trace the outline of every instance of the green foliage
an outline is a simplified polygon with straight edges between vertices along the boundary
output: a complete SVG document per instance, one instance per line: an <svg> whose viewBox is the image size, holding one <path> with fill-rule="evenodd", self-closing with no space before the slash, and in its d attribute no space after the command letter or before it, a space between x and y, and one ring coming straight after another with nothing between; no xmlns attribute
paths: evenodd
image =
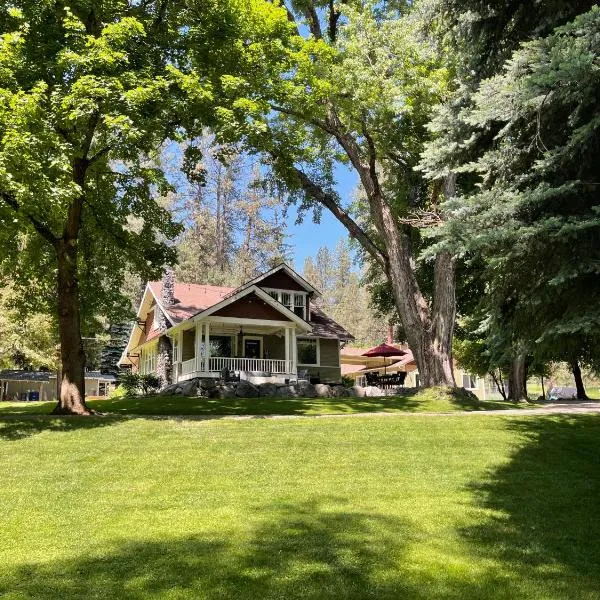
<svg viewBox="0 0 600 600"><path fill-rule="evenodd" d="M140 377L137 373L129 372L123 372L120 376L119 381L119 385L118 387L122 389L127 396L135 395L138 391L140 381Z"/></svg>
<svg viewBox="0 0 600 600"><path fill-rule="evenodd" d="M387 336L388 319L382 315L377 315L375 310L371 305L371 299L368 289L364 286L361 272L354 267L350 244L341 238L332 252L327 246L320 247L315 258L309 256L305 261L303 275L313 286L321 292L322 297L315 301L325 312L355 336L357 346L371 346L379 344Z"/></svg>
<svg viewBox="0 0 600 600"><path fill-rule="evenodd" d="M119 378L119 387L123 389L125 393L124 396L147 395L157 392L160 387L160 382L159 378L151 374L143 374L128 372L123 372Z"/></svg>
<svg viewBox="0 0 600 600"><path fill-rule="evenodd" d="M127 314L129 301L120 293L121 283L131 272L141 275L144 280L158 277L163 264L175 262L176 251L165 242L179 234L180 228L156 200L171 188L161 169L156 167L157 150L166 138L175 139L214 118L210 82L186 71L181 55L186 28L182 27L183 3L125 3L115 0L91 4L84 0L60 4L20 0L0 7L0 243L4 250L0 258L0 277L10 277L25 309L41 311L56 317L56 245L68 227L75 232L84 335L93 335L99 328L95 318L102 314L117 322ZM222 35L221 42L229 45L230 39Z"/></svg>
<svg viewBox="0 0 600 600"><path fill-rule="evenodd" d="M492 354L514 352L517 347L538 361L579 358L588 364L597 364L600 326L596 307L600 303L598 237L600 222L597 207L598 121L598 70L600 11L596 7L549 33L549 24L563 23L566 15L573 17L581 7L576 3L552 3L563 7L552 15L544 11L518 17L531 25L524 30L523 44L511 54L505 65L481 67L482 74L493 75L468 91L468 103L458 99L466 88L456 94L457 105L446 104L431 127L441 135L426 151L423 162L432 177L449 168L461 173L464 194L445 205L451 216L441 243L477 259L485 287L480 306L481 323L487 322L485 344ZM474 51L465 36L458 52ZM542 30L549 35L526 41ZM451 136L462 136L462 142L451 143ZM475 56L470 61L484 60Z"/></svg>
<svg viewBox="0 0 600 600"><path fill-rule="evenodd" d="M51 370L56 369L58 355L57 351L58 337L54 324L48 316L42 313L24 314L23 310L15 305L15 294L11 287L0 288L0 368L25 368L36 369L43 367Z"/></svg>

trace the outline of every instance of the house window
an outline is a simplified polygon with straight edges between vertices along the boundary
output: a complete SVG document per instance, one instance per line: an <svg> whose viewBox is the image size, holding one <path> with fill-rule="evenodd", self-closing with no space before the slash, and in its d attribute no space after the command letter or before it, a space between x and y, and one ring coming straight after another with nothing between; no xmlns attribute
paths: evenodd
<svg viewBox="0 0 600 600"><path fill-rule="evenodd" d="M155 372L156 368L157 346L153 344L153 346L142 349L141 354L141 374L151 374Z"/></svg>
<svg viewBox="0 0 600 600"><path fill-rule="evenodd" d="M305 311L306 307L305 296L302 294L294 294L294 313L298 316L305 320L306 320Z"/></svg>
<svg viewBox="0 0 600 600"><path fill-rule="evenodd" d="M299 338L297 341L297 348L298 364L303 365L318 365L318 339L303 339Z"/></svg>
<svg viewBox="0 0 600 600"><path fill-rule="evenodd" d="M232 336L210 336L210 356L217 357L233 357L232 347L233 348L232 340Z"/></svg>
<svg viewBox="0 0 600 600"><path fill-rule="evenodd" d="M286 291L282 290L266 289L265 291L273 298L283 305L289 310L306 321L306 294L297 292Z"/></svg>
<svg viewBox="0 0 600 600"><path fill-rule="evenodd" d="M280 301L288 310L293 311L293 296L291 293L287 292L281 292L281 299Z"/></svg>
<svg viewBox="0 0 600 600"><path fill-rule="evenodd" d="M180 354L179 337L179 333L178 335L177 333L175 338L173 338L173 362L175 363L180 361Z"/></svg>
<svg viewBox="0 0 600 600"><path fill-rule="evenodd" d="M464 373L462 376L462 386L466 389L476 389L477 387L477 377L471 374Z"/></svg>

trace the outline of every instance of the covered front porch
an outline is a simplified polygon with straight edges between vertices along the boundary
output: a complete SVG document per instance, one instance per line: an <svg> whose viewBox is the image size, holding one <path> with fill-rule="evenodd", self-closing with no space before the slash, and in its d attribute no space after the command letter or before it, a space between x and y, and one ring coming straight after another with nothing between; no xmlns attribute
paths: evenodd
<svg viewBox="0 0 600 600"><path fill-rule="evenodd" d="M199 377L204 378L219 378L224 369L235 372L242 378L254 383L273 382L283 382L297 377L296 325L289 321L277 321L231 317L209 317L179 328L171 333L173 352L173 382L180 382Z"/></svg>

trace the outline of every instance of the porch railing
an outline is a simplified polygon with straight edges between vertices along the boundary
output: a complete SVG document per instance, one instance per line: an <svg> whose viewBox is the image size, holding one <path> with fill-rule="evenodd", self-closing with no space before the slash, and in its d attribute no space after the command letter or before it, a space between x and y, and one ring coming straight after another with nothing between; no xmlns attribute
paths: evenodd
<svg viewBox="0 0 600 600"><path fill-rule="evenodd" d="M209 357L209 372L219 372L226 368L233 371L268 372L274 374L292 374L292 360L272 359L238 358L221 357ZM189 375L195 372L205 372L205 366L204 359L195 357L186 361L181 362L177 372L179 376L184 376Z"/></svg>

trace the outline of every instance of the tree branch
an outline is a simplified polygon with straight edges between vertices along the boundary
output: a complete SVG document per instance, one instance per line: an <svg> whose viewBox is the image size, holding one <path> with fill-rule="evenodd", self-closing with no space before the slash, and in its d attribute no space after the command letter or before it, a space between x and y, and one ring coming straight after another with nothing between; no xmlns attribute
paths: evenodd
<svg viewBox="0 0 600 600"><path fill-rule="evenodd" d="M0 198L11 208L16 212L22 214L32 225L39 234L51 244L54 246L57 242L59 238L53 233L49 226L43 223L36 217L22 210L16 199L10 194L6 192L0 192Z"/></svg>
<svg viewBox="0 0 600 600"><path fill-rule="evenodd" d="M328 209L348 231L350 235L359 241L360 244L385 271L387 267L388 258L385 252L376 245L367 234L350 216L339 204L334 196L326 191L320 186L314 182L299 168L293 167L302 188L305 193Z"/></svg>
<svg viewBox="0 0 600 600"><path fill-rule="evenodd" d="M329 0L329 14L328 33L330 41L333 43L336 41L337 35L337 27L338 21L341 15L340 11L335 9L335 4L334 0ZM345 4L347 0L341 0L340 4Z"/></svg>
<svg viewBox="0 0 600 600"><path fill-rule="evenodd" d="M313 36L317 39L322 39L322 33L318 16L314 4L311 4L306 7L305 12L305 16L309 24L309 28Z"/></svg>

